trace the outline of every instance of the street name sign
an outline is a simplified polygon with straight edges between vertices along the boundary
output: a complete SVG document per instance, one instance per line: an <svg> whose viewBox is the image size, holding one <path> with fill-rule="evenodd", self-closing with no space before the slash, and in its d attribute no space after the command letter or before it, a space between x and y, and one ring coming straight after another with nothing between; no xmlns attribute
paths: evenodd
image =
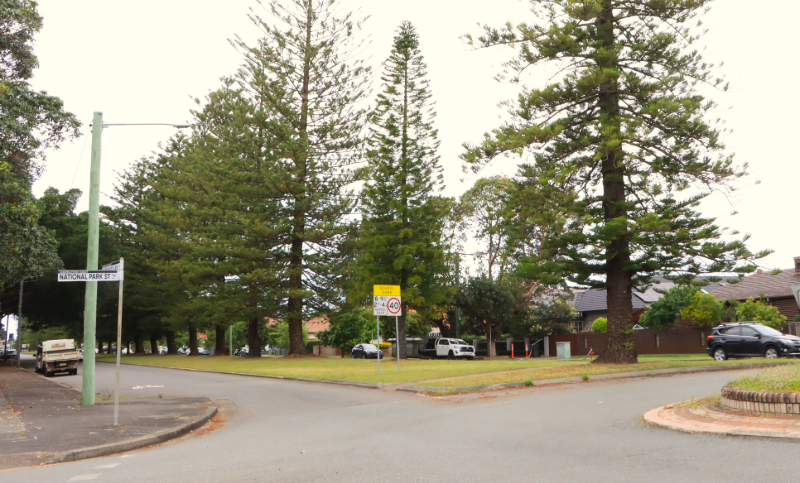
<svg viewBox="0 0 800 483"><path fill-rule="evenodd" d="M374 285L373 311L373 315L378 316L397 316L401 315L402 305L399 285Z"/></svg>
<svg viewBox="0 0 800 483"><path fill-rule="evenodd" d="M101 282L111 282L123 280L123 271L97 270L58 270L58 282L88 282L92 281Z"/></svg>

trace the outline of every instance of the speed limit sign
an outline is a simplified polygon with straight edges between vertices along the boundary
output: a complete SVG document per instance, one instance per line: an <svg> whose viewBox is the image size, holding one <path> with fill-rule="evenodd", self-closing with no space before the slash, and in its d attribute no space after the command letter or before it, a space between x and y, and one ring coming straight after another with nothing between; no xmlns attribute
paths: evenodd
<svg viewBox="0 0 800 483"><path fill-rule="evenodd" d="M373 315L380 316L397 316L401 315L402 309L402 304L400 294L400 287L395 285L374 285L373 311Z"/></svg>
<svg viewBox="0 0 800 483"><path fill-rule="evenodd" d="M393 297L388 300L387 305L388 315L393 316L397 316L401 315L401 297Z"/></svg>

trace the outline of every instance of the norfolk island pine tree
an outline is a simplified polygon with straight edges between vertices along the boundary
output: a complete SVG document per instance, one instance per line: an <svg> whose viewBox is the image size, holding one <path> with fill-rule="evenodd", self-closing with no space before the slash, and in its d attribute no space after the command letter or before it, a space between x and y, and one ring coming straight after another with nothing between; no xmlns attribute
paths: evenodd
<svg viewBox="0 0 800 483"><path fill-rule="evenodd" d="M531 0L533 11L547 22L485 29L478 39L466 38L481 48L505 44L522 46L517 57L506 64L514 82L519 82L522 72L530 66L552 62L563 62L558 80L540 89L525 89L511 108L511 120L485 137L480 146L467 145L463 160L477 170L500 154L516 154L526 158L521 173L530 168L540 176L534 181L541 190L540 203L570 220L565 231L546 242L555 252L550 260L529 259L526 264L528 271L553 274L577 283L607 288L608 348L598 362L626 363L637 361L632 335L632 288L649 282L654 274L753 271L753 261L770 252L750 253L743 241L719 241L724 231L694 210L713 189L732 189L732 182L745 174L744 167L735 166L720 140L722 122L706 120L715 104L696 93L698 83L724 88L723 80L712 75L713 65L706 64L690 44L699 37L689 24L710 1L706 0L670 0L643 2L636 0L590 0L579 4L566 0Z"/></svg>
<svg viewBox="0 0 800 483"><path fill-rule="evenodd" d="M376 109L370 114L370 133L368 139L368 180L362 191L363 214L359 244L362 252L356 262L356 297L366 300L371 299L373 284L400 285L403 304L402 313L398 321L399 330L398 341L405 341L406 315L410 307L429 320L437 305L445 301L450 290L443 232L446 203L440 203L433 193L442 188L442 178L437 151L439 143L432 121L434 117L425 64L419 49L418 35L411 23L406 21L398 28L389 58L384 62L381 91L378 96ZM406 358L406 345L399 342L399 358Z"/></svg>

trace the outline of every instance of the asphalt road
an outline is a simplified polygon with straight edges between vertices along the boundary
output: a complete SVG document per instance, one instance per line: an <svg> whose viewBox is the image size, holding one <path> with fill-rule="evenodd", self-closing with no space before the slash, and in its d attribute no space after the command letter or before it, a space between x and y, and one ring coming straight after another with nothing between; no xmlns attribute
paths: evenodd
<svg viewBox="0 0 800 483"><path fill-rule="evenodd" d="M716 394L722 385L741 373L720 372L536 388L461 397L428 398L412 394L318 384L130 366L123 366L123 396L206 396L233 401L238 409L222 429L156 448L105 458L0 474L0 483L35 482L102 481L127 482L158 481L226 482L391 481L533 481L568 482L752 482L791 478L800 473L800 444L782 441L690 435L649 427L640 420L644 412L660 405ZM114 365L98 364L98 390L113 388ZM80 376L61 377L58 381L80 386Z"/></svg>

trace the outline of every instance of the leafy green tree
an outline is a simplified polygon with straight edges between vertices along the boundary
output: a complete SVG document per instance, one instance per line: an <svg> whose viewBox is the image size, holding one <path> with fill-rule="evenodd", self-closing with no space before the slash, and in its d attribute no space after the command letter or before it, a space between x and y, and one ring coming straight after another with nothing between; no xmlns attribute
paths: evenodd
<svg viewBox="0 0 800 483"><path fill-rule="evenodd" d="M693 302L693 298L700 288L694 286L681 286L679 285L664 291L662 297L651 304L649 308L642 315L639 322L642 326L651 329L667 329L673 327L677 317L681 316L681 311Z"/></svg>
<svg viewBox="0 0 800 483"><path fill-rule="evenodd" d="M406 316L406 337L427 337L433 324L427 321L415 310L410 310ZM381 338L385 340L396 337L396 326L394 317L382 317L380 320L380 332ZM375 331L374 323L373 323L370 330Z"/></svg>
<svg viewBox="0 0 800 483"><path fill-rule="evenodd" d="M681 311L681 316L688 321L694 322L704 327L708 327L720 323L724 316L724 306L712 294L698 293L694 294L690 304Z"/></svg>
<svg viewBox="0 0 800 483"><path fill-rule="evenodd" d="M432 121L434 117L426 65L419 49L419 38L412 24L404 21L397 30L390 56L383 64L382 89L378 96L377 105L370 117L370 134L367 154L369 163L369 179L362 192L363 214L361 233L361 258L356 271L360 284L359 294L364 300L372 296L372 284L400 285L403 305L399 323L398 341L406 339L406 320L410 308L418 311L423 318L432 317L436 305L445 301L448 294L449 277L443 237L444 205L432 194L443 186L437 151L439 143ZM406 358L406 345L400 342L399 357Z"/></svg>
<svg viewBox="0 0 800 483"><path fill-rule="evenodd" d="M756 301L751 298L737 306L736 311L736 321L751 321L763 324L776 329L780 329L787 319L787 317L782 315L777 307L768 305L762 301Z"/></svg>
<svg viewBox="0 0 800 483"><path fill-rule="evenodd" d="M706 0L673 0L655 1L625 0L530 0L541 22L511 24L498 29L486 26L482 37L467 39L480 47L502 45L519 46L517 58L505 64L513 82L521 82L524 70L550 62L562 67L555 81L541 88L524 89L515 103L509 103L511 120L489 134L479 146L468 146L462 159L476 170L500 155L517 155L525 161L519 174L525 176L529 167L537 177L526 180L537 187L534 201L566 222L563 230L544 242L553 252L552 260L532 258L528 266L531 278L553 273L578 283L606 287L609 319L608 346L598 362L628 363L637 361L633 344L632 289L659 273L690 272L752 271L753 265L741 266L740 261L751 261L769 252L751 253L742 241L719 241L724 230L695 211L702 199L714 189L727 189L743 172L724 151L719 124L708 120L715 104L696 92L698 83L725 88L722 80L713 76L713 65L705 63L691 44L699 38L693 29L695 17L710 2Z"/></svg>
<svg viewBox="0 0 800 483"><path fill-rule="evenodd" d="M346 351L349 351L356 345L364 341L372 324L372 319L370 311L362 309L355 309L357 310L338 311L331 314L329 318L330 326L328 330L320 332L317 336L324 345L330 346L340 350L343 358Z"/></svg>
<svg viewBox="0 0 800 483"><path fill-rule="evenodd" d="M485 276L471 278L468 282L456 296L456 304L461 307L464 318L464 324L462 328L465 332L485 334L487 340L495 341L509 331L516 325L524 324L519 319L528 316L525 305L519 306L520 295L524 287L518 280L514 281L509 277L500 281L491 279ZM490 344L491 350L490 356L496 356L494 344Z"/></svg>
<svg viewBox="0 0 800 483"><path fill-rule="evenodd" d="M508 231L510 227L505 221L504 210L507 206L508 194L513 182L510 178L503 176L495 176L479 179L474 186L465 192L460 199L461 209L475 232L475 238L483 244L482 249L476 252L476 257L486 263L486 274L491 278L495 277L495 271L499 277L505 272L509 262Z"/></svg>
<svg viewBox="0 0 800 483"><path fill-rule="evenodd" d="M793 320L795 322L800 322L800 314L799 314L795 316Z"/></svg>
<svg viewBox="0 0 800 483"><path fill-rule="evenodd" d="M42 330L49 327L63 327L68 331L69 337L82 340L85 285L81 283L58 283L55 266L40 277L30 283L30 290L26 290L24 314L32 330ZM56 255L67 269L80 269L85 267L88 236L88 212L76 213L75 208L82 192L74 188L61 194L56 188L48 188L37 202L40 226L58 240ZM117 284L113 283L98 284L98 314L97 327L98 339L116 340ZM102 219L99 228L99 258L103 263L113 261L117 256L112 227Z"/></svg>
<svg viewBox="0 0 800 483"><path fill-rule="evenodd" d="M56 253L57 243L38 222L40 214L31 191L32 182L40 175L47 150L57 148L65 140L78 136L80 123L73 115L65 111L61 99L33 90L28 82L39 63L33 49L33 37L42 27L42 19L37 10L37 2L30 0L5 0L0 3L0 290L25 278L37 276L60 265Z"/></svg>
<svg viewBox="0 0 800 483"><path fill-rule="evenodd" d="M593 322L592 327L592 332L599 333L607 333L608 329L608 320L603 317L599 317Z"/></svg>

